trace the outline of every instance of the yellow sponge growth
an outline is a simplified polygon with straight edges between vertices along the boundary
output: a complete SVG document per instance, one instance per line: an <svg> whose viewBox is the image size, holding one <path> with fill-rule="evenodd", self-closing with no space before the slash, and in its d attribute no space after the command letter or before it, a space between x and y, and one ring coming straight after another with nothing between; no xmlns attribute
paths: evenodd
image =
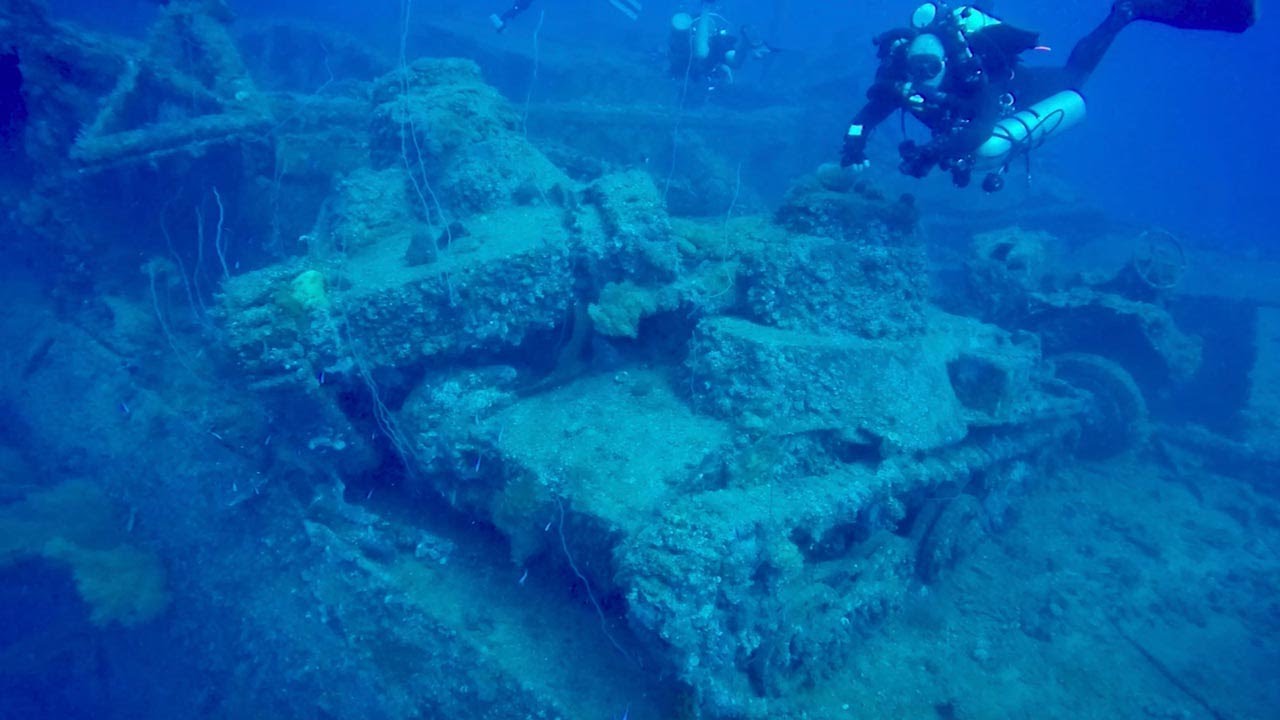
<svg viewBox="0 0 1280 720"><path fill-rule="evenodd" d="M309 311L328 309L329 303L324 275L316 270L306 270L291 281L290 299L294 305L304 311Z"/></svg>
<svg viewBox="0 0 1280 720"><path fill-rule="evenodd" d="M0 508L0 566L31 558L42 558L66 565L71 572L78 591L90 608L91 620L101 626L113 623L131 627L159 616L168 604L163 565L154 553L128 541L127 521L98 487L84 481L70 481L29 495L23 501Z"/></svg>
<svg viewBox="0 0 1280 720"><path fill-rule="evenodd" d="M165 590L163 569L158 558L152 553L127 544L103 550L82 547L71 543L62 538L55 538L45 545L43 556L64 562L71 568L78 592L91 608L91 621L100 626L115 622L125 626L141 624L159 615L167 607L168 597Z"/></svg>

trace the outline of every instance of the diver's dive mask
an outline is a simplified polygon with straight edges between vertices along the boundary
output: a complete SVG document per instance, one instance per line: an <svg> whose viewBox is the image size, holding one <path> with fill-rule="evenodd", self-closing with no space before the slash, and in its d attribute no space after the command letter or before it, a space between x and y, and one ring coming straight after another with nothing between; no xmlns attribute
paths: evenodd
<svg viewBox="0 0 1280 720"><path fill-rule="evenodd" d="M945 76L946 62L945 49L940 39L932 34L921 34L912 41L906 56L907 73L911 82L919 87L936 88L940 86Z"/></svg>

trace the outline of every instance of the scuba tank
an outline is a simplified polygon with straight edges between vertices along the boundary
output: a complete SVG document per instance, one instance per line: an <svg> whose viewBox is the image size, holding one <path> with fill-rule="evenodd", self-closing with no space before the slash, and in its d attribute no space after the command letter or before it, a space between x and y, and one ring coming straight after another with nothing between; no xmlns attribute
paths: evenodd
<svg viewBox="0 0 1280 720"><path fill-rule="evenodd" d="M695 17L684 11L671 16L671 33L669 41L673 50L682 46L692 51L693 58L697 61L704 61L710 56L712 37L723 32L724 18L714 13L705 12Z"/></svg>
<svg viewBox="0 0 1280 720"><path fill-rule="evenodd" d="M687 58L692 52L692 44L691 35L695 21L693 16L687 13L681 12L672 16L669 40L669 53L672 58Z"/></svg>
<svg viewBox="0 0 1280 720"><path fill-rule="evenodd" d="M981 63L975 55L970 43L970 35L986 28L1002 25L1000 20L972 6L964 5L953 8L944 0L938 0L922 6L913 14L912 23L922 32L930 32L937 35L946 48L949 61L957 80L969 84L980 83L982 74ZM922 27L917 24L926 20L928 24Z"/></svg>
<svg viewBox="0 0 1280 720"><path fill-rule="evenodd" d="M997 191L1003 184L1000 175L1004 173L1012 162L1020 157L1028 157L1031 151L1042 146L1052 138L1084 121L1086 114L1086 104L1082 95L1074 90L1060 92L1041 101L998 122L991 135L973 154L972 165L974 169L992 171L983 182L984 190Z"/></svg>
<svg viewBox="0 0 1280 720"><path fill-rule="evenodd" d="M1003 24L1001 20L973 6L961 6L952 11L952 16L962 32L967 35L989 27Z"/></svg>

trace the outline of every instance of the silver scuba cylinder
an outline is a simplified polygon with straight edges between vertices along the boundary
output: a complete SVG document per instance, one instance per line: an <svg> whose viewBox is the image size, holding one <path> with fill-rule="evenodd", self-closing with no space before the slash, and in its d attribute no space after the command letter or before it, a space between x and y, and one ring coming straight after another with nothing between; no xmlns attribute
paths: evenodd
<svg viewBox="0 0 1280 720"><path fill-rule="evenodd" d="M720 27L724 22L723 18L713 13L705 12L695 17L684 11L671 16L671 34L670 43L673 48L680 44L686 44L690 47L693 57L698 61L705 61L710 55L712 37L720 31Z"/></svg>
<svg viewBox="0 0 1280 720"><path fill-rule="evenodd" d="M1011 161L1042 146L1052 138L1084 121L1086 114L1086 104L1082 95L1074 90L1066 90L1058 93L998 122L992 134L974 153L974 168L981 170L999 170L1008 166Z"/></svg>
<svg viewBox="0 0 1280 720"><path fill-rule="evenodd" d="M695 19L693 49L695 57L699 60L706 60L710 55L712 36L719 31L719 25L724 21L720 16L710 12L704 12Z"/></svg>

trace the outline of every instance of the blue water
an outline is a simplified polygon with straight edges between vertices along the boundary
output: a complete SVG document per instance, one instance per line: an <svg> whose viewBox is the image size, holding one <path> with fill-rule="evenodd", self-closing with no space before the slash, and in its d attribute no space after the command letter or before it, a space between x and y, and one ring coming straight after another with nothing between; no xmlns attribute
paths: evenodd
<svg viewBox="0 0 1280 720"><path fill-rule="evenodd" d="M790 718L1280 718L1280 247L1274 242L1280 149L1272 131L1279 30L1268 13L1242 35L1130 24L1084 88L1088 119L1000 168L1002 191L956 186L938 169L919 179L899 172L899 142L928 142L928 128L896 112L874 130L862 173L839 168L842 141L878 70L872 37L907 22L914 4L741 0L716 3L538 0L494 31L504 0L397 0L387 3L13 0L0 7L0 593L0 720L70 718ZM1041 32L1033 64L1058 65L1110 7L1008 0L982 6L1008 23ZM676 12L714 13L725 38L756 36L772 53L703 68L680 52L695 45L669 28Z"/></svg>

